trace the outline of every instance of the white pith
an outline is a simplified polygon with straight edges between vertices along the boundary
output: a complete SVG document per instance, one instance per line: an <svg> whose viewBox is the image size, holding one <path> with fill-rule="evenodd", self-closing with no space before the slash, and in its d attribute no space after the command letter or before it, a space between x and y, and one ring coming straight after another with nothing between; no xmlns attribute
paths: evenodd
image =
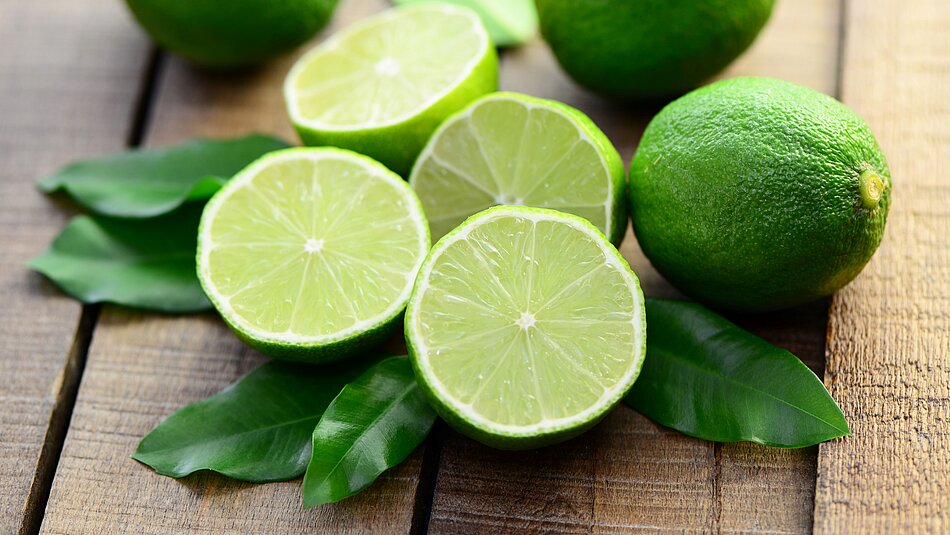
<svg viewBox="0 0 950 535"><path fill-rule="evenodd" d="M565 223L589 236L604 253L605 261L616 268L635 297L634 308L630 323L633 327L635 339L642 341L645 337L642 296L638 281L623 258L590 224L578 217L570 214L548 214L496 207L488 213L470 221L460 228L445 236L431 251L416 280L416 286L408 307L407 333L412 341L416 361L428 384L439 399L449 406L465 420L481 429L509 437L529 437L570 428L588 422L617 400L631 385L639 373L645 355L641 345L634 344L638 353L625 374L593 404L583 411L566 418L546 419L532 425L516 425L500 424L485 418L472 409L472 405L456 399L434 373L430 363L428 351L415 311L429 287L428 281L436 261L454 243L467 239L472 230L495 219L514 216L535 221L556 221ZM526 311L514 323L525 330L535 328L531 311Z"/></svg>
<svg viewBox="0 0 950 535"><path fill-rule="evenodd" d="M475 111L487 102L498 101L505 101L517 103L528 110L541 109L554 113L564 118L576 127L580 142L586 143L592 147L596 153L607 183L605 204L605 226L604 233L609 239L614 231L614 183L609 166L598 143L589 136L585 128L577 122L575 118L554 106L547 106L502 93L482 97L477 102L443 122L435 131L421 153L412 169L408 182L415 189L418 182L418 177L424 163L431 158L436 147L443 133L458 122L470 120ZM495 198L497 205L511 205L518 206L525 205L525 200L520 198L510 198L505 193Z"/></svg>
<svg viewBox="0 0 950 535"><path fill-rule="evenodd" d="M368 158L336 149L298 149L286 149L280 153L263 157L228 182L220 192L213 197L204 210L200 227L198 264L202 281L209 298L228 321L258 341L302 345L321 345L349 338L379 326L399 313L408 301L412 290L412 284L429 248L428 226L418 202L411 190L401 178ZM399 296L382 312L355 322L352 326L329 334L308 336L289 331L275 332L263 330L248 322L231 307L228 297L220 292L212 279L209 266L209 257L215 246L211 233L211 223L222 205L234 193L250 182L265 168L272 164L287 160L298 160L302 158L313 160L338 159L357 164L371 176L395 186L405 197L409 220L415 227L419 237L416 259L411 270L406 273L406 282ZM321 240L310 240L303 246L309 254L320 254Z"/></svg>
<svg viewBox="0 0 950 535"><path fill-rule="evenodd" d="M472 30L479 38L479 50L489 51L491 47L489 37L478 17L472 11L441 4L422 4L391 9L358 22L338 32L308 52L296 62L286 77L284 84L284 94L291 120L295 124L316 130L338 132L356 131L360 130L382 128L406 122L437 103L449 94L468 78L483 59L485 54L475 56L466 64L457 77L426 101L415 108L388 120L367 122L349 125L328 124L317 119L305 117L299 109L294 82L303 68L310 62L312 58L339 47L350 35L375 25L385 24L391 20L414 10L434 10L453 15L463 16L470 21ZM392 74L379 74L383 76L395 76Z"/></svg>

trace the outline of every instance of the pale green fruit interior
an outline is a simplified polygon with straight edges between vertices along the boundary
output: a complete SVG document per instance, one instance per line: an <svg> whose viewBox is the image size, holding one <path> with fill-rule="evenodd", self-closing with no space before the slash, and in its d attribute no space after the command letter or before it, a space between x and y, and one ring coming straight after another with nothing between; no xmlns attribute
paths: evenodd
<svg viewBox="0 0 950 535"><path fill-rule="evenodd" d="M318 159L291 157L271 162L241 186L227 192L210 223L203 267L219 298L226 304L232 319L254 332L284 334L286 339L323 337L355 328L390 309L409 286L426 248L419 243L425 239L410 192L379 175L385 170L372 171L359 162L337 156Z"/></svg>
<svg viewBox="0 0 950 535"><path fill-rule="evenodd" d="M438 239L471 215L491 206L502 204L550 208L574 214L589 220L608 236L612 196L621 193L611 191L612 178L597 148L575 122L559 110L507 96L489 97L471 107L469 111L453 118L438 132L414 169L411 182L424 206L434 240Z"/></svg>
<svg viewBox="0 0 950 535"><path fill-rule="evenodd" d="M631 277L618 257L607 255L597 240L610 247L603 238L558 221L505 216L475 227L466 237L448 245L434 263L414 318L425 343L424 355L442 391L480 419L502 426L529 426L574 417L595 406L619 384L630 381L631 367L639 367L643 335L638 313L641 297L630 289Z"/></svg>
<svg viewBox="0 0 950 535"><path fill-rule="evenodd" d="M368 126L394 123L416 114L459 83L485 53L488 43L476 17L468 12L445 6L427 5L387 12L338 36L306 57L292 76L290 83L292 104L303 119L331 127Z"/></svg>

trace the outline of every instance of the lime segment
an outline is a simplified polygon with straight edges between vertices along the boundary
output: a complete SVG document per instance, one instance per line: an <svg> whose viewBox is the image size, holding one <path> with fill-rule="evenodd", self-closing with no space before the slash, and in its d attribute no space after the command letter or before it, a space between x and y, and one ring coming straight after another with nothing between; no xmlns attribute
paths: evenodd
<svg viewBox="0 0 950 535"><path fill-rule="evenodd" d="M290 117L305 143L312 145L332 145L355 150L376 158L398 172L407 172L430 134L444 118L497 87L497 58L488 36L477 15L468 9L441 4L426 4L389 10L361 21L336 34L301 58L288 75L284 89Z"/></svg>
<svg viewBox="0 0 950 535"><path fill-rule="evenodd" d="M478 214L438 242L421 268L406 316L406 336L418 378L444 418L461 431L491 446L516 449L538 446L566 439L593 425L617 403L637 378L645 353L645 321L643 297L636 277L614 247L586 220L556 211L521 207L496 207Z"/></svg>
<svg viewBox="0 0 950 535"><path fill-rule="evenodd" d="M417 199L398 176L366 157L338 149L290 149L269 154L246 168L213 198L203 214L199 238L199 276L207 294L229 324L244 338L267 354L297 360L330 360L344 356L368 337L392 323L407 302L413 279L430 243L426 223Z"/></svg>
<svg viewBox="0 0 950 535"><path fill-rule="evenodd" d="M557 102L514 93L497 93L480 99L461 112L447 120L436 132L423 151L410 176L410 183L420 196L429 219L433 236L440 237L462 222L466 217L494 205L523 205L556 209L586 218L614 242L619 244L626 229L626 212L623 200L624 170L621 158L604 134L581 112Z"/></svg>

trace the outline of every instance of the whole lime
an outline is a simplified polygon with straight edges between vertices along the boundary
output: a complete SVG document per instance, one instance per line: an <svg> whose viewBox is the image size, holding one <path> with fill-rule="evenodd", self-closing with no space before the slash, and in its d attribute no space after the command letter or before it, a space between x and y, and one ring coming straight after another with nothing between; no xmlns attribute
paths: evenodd
<svg viewBox="0 0 950 535"><path fill-rule="evenodd" d="M229 0L225 2L217 0L126 0L130 9L140 24L159 45L199 65L220 68L228 68L254 65L296 47L316 34L329 21L338 0Z"/></svg>
<svg viewBox="0 0 950 535"><path fill-rule="evenodd" d="M848 107L828 96L795 84L768 78L738 78L721 81L692 92L666 106L648 125L631 165L629 190L634 231L645 254L662 274L685 293L719 308L750 311L781 309L832 294L859 274L881 242L891 198L891 177L885 158L868 125Z"/></svg>
<svg viewBox="0 0 950 535"><path fill-rule="evenodd" d="M770 16L775 0L536 0L542 34L566 72L579 83L604 95L625 100L655 99L680 94L693 88L728 65L752 43Z"/></svg>

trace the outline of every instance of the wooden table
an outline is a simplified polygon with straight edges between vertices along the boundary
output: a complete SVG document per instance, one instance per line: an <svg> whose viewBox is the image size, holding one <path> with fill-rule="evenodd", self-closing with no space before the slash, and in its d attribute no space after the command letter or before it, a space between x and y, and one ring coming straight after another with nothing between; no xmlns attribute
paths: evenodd
<svg viewBox="0 0 950 535"><path fill-rule="evenodd" d="M885 242L861 277L829 301L787 313L733 318L741 324L798 355L821 376L849 419L854 436L804 450L776 450L749 444L717 444L681 436L621 407L592 432L561 446L528 453L503 453L481 446L441 426L409 460L359 496L338 504L302 511L298 481L254 486L203 473L179 481L159 476L129 458L139 439L158 421L182 405L213 394L264 360L238 342L214 315L162 316L107 306L79 306L23 264L43 249L67 219L63 209L34 190L33 180L72 160L138 146L161 146L195 136L233 136L256 130L294 138L284 112L280 85L293 57L244 74L204 73L154 49L118 0L0 0L0 417L0 532L5 533L344 533L661 532L845 533L950 532L950 172L950 7L945 0L782 0L760 40L723 75L757 74L793 80L841 98L869 121L891 162L895 190ZM604 129L628 161L655 107L618 108L579 89L561 74L544 44L537 42L501 55L502 88L561 99L586 111ZM677 295L648 265L630 232L622 248L650 296ZM336 28L385 7L383 0L343 0L334 22Z"/></svg>

